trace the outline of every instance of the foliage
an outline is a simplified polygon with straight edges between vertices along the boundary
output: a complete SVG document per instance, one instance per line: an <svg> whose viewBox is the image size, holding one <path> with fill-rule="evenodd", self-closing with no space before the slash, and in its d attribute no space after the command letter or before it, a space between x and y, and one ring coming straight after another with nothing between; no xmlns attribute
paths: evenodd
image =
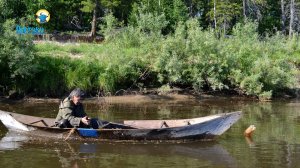
<svg viewBox="0 0 300 168"><path fill-rule="evenodd" d="M51 43L37 44L33 50L32 42L24 40L25 36L17 36L5 25L5 39L1 41L2 46L1 59L1 66L4 76L1 85L7 88L17 88L25 92L33 92L39 95L53 96L62 94L66 91L75 87L80 87L92 93L107 92L113 92L119 89L167 86L192 87L196 90L237 90L241 93L257 97L261 99L270 99L273 95L295 87L297 70L295 65L300 62L297 56L300 50L298 40L294 38L290 40L282 38L281 34L264 38L260 37L257 32L258 23L248 22L238 24L233 30L233 36L218 38L213 30L204 30L199 27L199 20L191 19L186 22L179 22L173 35L163 36L160 31L165 24L165 20L159 20L160 16L151 15L152 19L160 22L150 22L157 25L142 24L143 20L135 26L130 26L120 29L118 34L103 44L59 44ZM107 33L116 29L108 28ZM17 38L19 42L11 43ZM34 51L39 56L34 57ZM152 26L157 28L146 29ZM16 50L11 50L12 46Z"/></svg>
<svg viewBox="0 0 300 168"><path fill-rule="evenodd" d="M33 1L19 0L0 0L0 20L26 18L27 24L31 26L38 26L34 14L40 9L45 9L49 11L51 16L51 21L43 25L49 33L56 31L75 31L86 32L90 29L92 17L91 12L96 8L96 1L98 4L98 16L97 21L111 11L118 21L123 22L125 26L132 25L137 21L135 15L140 12L137 9L141 6L145 7L144 13L152 13L156 15L164 15L168 23L164 30L164 34L173 33L178 23L193 18L199 19L203 28L213 27L214 17L216 18L217 24L217 30L227 34L231 34L231 29L240 21L244 19L243 10L243 1L237 0L207 1L189 0L190 1L178 0L161 0L157 1L141 0L82 0L69 0L53 1L37 0ZM277 30L285 30L283 26L287 27L289 18L288 14L289 6L289 1L284 1L285 14L281 14L281 5L278 1L266 0L246 0L246 18L258 21L258 30L260 34L271 33L276 33ZM298 25L295 25L294 31L299 31ZM216 6L216 12L214 15L214 6ZM282 16L285 16L286 19L284 21ZM296 9L297 15L298 10Z"/></svg>
<svg viewBox="0 0 300 168"><path fill-rule="evenodd" d="M103 22L104 22L101 26L100 24L100 29L104 36L105 36L105 40L108 41L112 38L114 37L117 32L115 31L118 26L120 26L117 24L119 24L117 20L113 15L113 13L109 13L103 18Z"/></svg>
<svg viewBox="0 0 300 168"><path fill-rule="evenodd" d="M1 73L0 80L0 87L4 88L3 91L8 91L12 89L21 90L25 89L25 88L29 87L27 82L23 79L32 78L34 73L36 69L36 65L34 63L34 51L33 47L32 38L30 35L19 35L14 32L15 26L14 20L7 20L4 24L0 24L0 37L1 35L0 44L0 69Z"/></svg>
<svg viewBox="0 0 300 168"><path fill-rule="evenodd" d="M167 95L171 90L171 89L169 85L165 85L161 86L159 89L158 87L158 91L159 95Z"/></svg>
<svg viewBox="0 0 300 168"><path fill-rule="evenodd" d="M210 11L207 13L207 17L212 21L213 21L215 17L216 21L216 27L214 28L223 34L228 34L227 29L230 29L235 20L237 20L241 13L241 4L235 3L236 2L231 2L227 0L223 1L216 1L216 7L215 11L213 7L212 7ZM211 6L214 6L213 2L211 2Z"/></svg>
<svg viewBox="0 0 300 168"><path fill-rule="evenodd" d="M143 0L126 2L121 0L109 1L99 0L101 31L104 35L106 40L100 44L66 44L46 43L33 45L31 35L18 35L14 32L15 26L14 21L8 19L16 17L15 11L25 4L24 10L20 10L17 14L26 18L15 21L22 24L25 19L27 25L37 24L34 19L29 17L44 5L50 12L52 21L45 25L47 30L67 30L64 24L58 22L58 16L69 16L63 19L67 24L72 16L81 16L81 25L88 25L91 19L89 14L83 14L80 9L90 13L95 6L95 1L85 1L73 0L30 3L26 1L21 1L15 7L9 2L5 0L0 0L0 11L0 19L4 18L6 22L0 21L0 54L0 86L2 91L18 90L20 92L54 96L61 95L66 91L75 87L80 87L94 94L101 92L114 92L120 89L129 89L143 87L175 86L194 89L198 91L205 90L234 90L239 93L254 96L263 99L269 99L283 91L293 89L297 82L296 74L298 73L297 67L300 63L300 47L297 34L288 39L281 33L270 29L271 24L279 29L278 21L280 17L274 3L270 1L259 1L259 11L265 9L273 13L274 17L259 19L253 22L251 17L253 13L248 15L249 19L242 19L241 2L236 0L216 1L216 17L212 10L213 2L203 2L177 0L173 1L169 0L153 1ZM122 5L129 9L126 14L127 18L120 17L121 14L116 11ZM214 16L217 20L217 29L211 28ZM222 28L223 36L218 36ZM66 7L67 4L73 4L70 8Z"/></svg>
<svg viewBox="0 0 300 168"><path fill-rule="evenodd" d="M94 0L84 0L86 1L82 1L81 3L83 7L80 9L84 12L92 12L96 5Z"/></svg>

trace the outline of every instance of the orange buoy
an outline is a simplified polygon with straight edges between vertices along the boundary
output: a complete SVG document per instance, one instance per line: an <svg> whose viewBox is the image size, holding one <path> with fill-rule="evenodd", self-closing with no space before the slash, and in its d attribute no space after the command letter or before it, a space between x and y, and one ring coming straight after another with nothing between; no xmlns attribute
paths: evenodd
<svg viewBox="0 0 300 168"><path fill-rule="evenodd" d="M252 135L252 134L256 128L254 125L250 125L244 132L244 136L247 137L251 137Z"/></svg>

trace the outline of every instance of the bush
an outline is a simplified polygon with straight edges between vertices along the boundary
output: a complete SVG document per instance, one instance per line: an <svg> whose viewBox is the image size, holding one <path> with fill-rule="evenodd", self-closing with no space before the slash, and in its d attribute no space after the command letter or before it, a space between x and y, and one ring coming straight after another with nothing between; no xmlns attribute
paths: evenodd
<svg viewBox="0 0 300 168"><path fill-rule="evenodd" d="M256 31L257 27L257 23L247 22L244 24L239 24L233 29L233 36L217 38L213 30L202 30L197 20L192 19L183 24L179 24L173 36L169 36L163 41L159 56L157 56L154 68L158 72L160 81L164 84L169 83L177 83L187 85L191 85L197 90L208 88L213 90L236 89L248 95L256 96L263 99L267 99L271 98L273 94L281 91L285 89L289 89L294 87L296 83L296 74L297 70L295 66L292 62L293 58L286 54L289 50L290 42L283 39L279 40L280 35L263 39L259 39L258 33Z"/></svg>
<svg viewBox="0 0 300 168"><path fill-rule="evenodd" d="M34 46L32 40L32 36L28 35L19 35L15 33L15 29L16 25L14 20L7 20L4 24L0 24L0 69L1 73L0 80L0 87L2 87L4 92L9 92L7 91L14 90L20 92L30 87L30 83L28 81L29 77L31 80L34 76L36 69L36 64L34 64L35 55L34 54Z"/></svg>
<svg viewBox="0 0 300 168"><path fill-rule="evenodd" d="M296 83L296 67L291 63L285 47L286 41L285 39L280 39L280 43L278 37L279 36L269 37L262 40L258 39L258 35L255 31L257 27L256 23L249 22L243 25L239 24L237 26L234 30L233 37L227 41L225 46L226 51L225 55L232 58L231 64L233 62L231 69L232 82L234 83L248 95L256 95L260 97L266 97L271 98L273 93L275 93L283 89L293 88Z"/></svg>

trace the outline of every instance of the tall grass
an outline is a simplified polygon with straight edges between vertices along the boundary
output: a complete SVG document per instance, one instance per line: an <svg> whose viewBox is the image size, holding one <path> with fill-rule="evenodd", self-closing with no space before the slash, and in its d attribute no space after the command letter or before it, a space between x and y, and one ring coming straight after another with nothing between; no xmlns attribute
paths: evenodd
<svg viewBox="0 0 300 168"><path fill-rule="evenodd" d="M71 44L62 44L48 42L39 44L36 45L37 52L35 53L38 55L37 64L40 68L36 71L36 81L39 81L39 86L32 86L35 88L39 88L39 94L46 94L49 92L49 88L48 84L55 88L59 88L64 90L57 90L59 94L67 90L75 87L79 87L93 94L96 94L109 92L113 92L119 89L128 88L134 84L135 84L145 67L138 54L140 49L130 48L116 49L114 44L79 44L75 45ZM76 49L80 52L74 53L71 52Z"/></svg>

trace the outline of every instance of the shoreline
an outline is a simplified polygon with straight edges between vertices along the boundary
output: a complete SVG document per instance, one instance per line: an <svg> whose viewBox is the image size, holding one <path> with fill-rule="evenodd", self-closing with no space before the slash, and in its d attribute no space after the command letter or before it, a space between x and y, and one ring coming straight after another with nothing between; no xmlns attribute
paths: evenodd
<svg viewBox="0 0 300 168"><path fill-rule="evenodd" d="M220 100L224 99L240 101L260 101L260 100L254 97L247 96L243 95L230 95L208 94L204 94L206 93L198 94L191 94L172 93L168 94L161 95L155 94L146 94L124 95L115 96L97 97L92 97L84 98L83 101L91 103L103 103L114 104L143 103L147 103L151 102L152 103L175 102L186 101L190 101L195 102L205 100ZM10 99L6 97L0 97L0 102L16 103L20 102L41 103L49 102L52 103L58 103L65 97L61 98L35 97L25 97L21 99ZM283 98L284 100L288 100L287 98ZM273 100L277 100L279 99L275 99Z"/></svg>
<svg viewBox="0 0 300 168"><path fill-rule="evenodd" d="M162 101L167 102L194 101L195 102L205 100L223 100L225 99L237 101L249 101L264 102L281 101L296 100L299 98L300 94L283 93L271 99L261 99L256 96L251 96L244 94L242 94L237 91L233 90L211 91L207 91L197 92L194 90L187 90L179 88L174 88L162 91L157 88L152 88L145 91L140 91L136 90L128 91L122 89L118 91L113 94L108 94L101 96L90 95L88 92L83 99L83 101L94 103L106 103L110 104L123 103L147 103L151 102L158 103ZM19 95L9 96L5 96L0 94L0 102L16 103L19 102L33 102L40 103L49 102L58 103L69 94L65 94L65 96L59 97L35 96L30 94L21 96Z"/></svg>

